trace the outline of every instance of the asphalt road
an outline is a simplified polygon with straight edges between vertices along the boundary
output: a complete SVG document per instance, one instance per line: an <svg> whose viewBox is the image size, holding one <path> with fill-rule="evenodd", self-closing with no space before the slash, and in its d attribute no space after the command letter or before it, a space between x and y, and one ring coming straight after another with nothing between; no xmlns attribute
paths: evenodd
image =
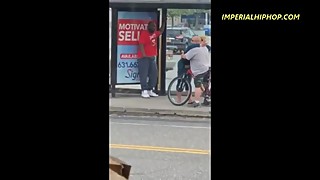
<svg viewBox="0 0 320 180"><path fill-rule="evenodd" d="M211 131L210 124L210 120L206 119L184 119L164 117L165 118L153 117L128 117L110 116L110 155L117 157L131 165L132 165L130 180L209 180L210 178L210 135Z"/></svg>

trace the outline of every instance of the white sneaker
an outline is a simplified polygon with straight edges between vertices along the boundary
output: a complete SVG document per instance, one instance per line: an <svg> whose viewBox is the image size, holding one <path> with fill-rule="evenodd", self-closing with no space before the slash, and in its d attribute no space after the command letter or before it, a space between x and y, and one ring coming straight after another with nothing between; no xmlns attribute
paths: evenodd
<svg viewBox="0 0 320 180"><path fill-rule="evenodd" d="M144 98L150 98L150 97L147 90L143 90L145 91L142 91L141 96Z"/></svg>
<svg viewBox="0 0 320 180"><path fill-rule="evenodd" d="M151 97L158 97L158 94L154 93L151 89L149 92L148 90L148 95Z"/></svg>

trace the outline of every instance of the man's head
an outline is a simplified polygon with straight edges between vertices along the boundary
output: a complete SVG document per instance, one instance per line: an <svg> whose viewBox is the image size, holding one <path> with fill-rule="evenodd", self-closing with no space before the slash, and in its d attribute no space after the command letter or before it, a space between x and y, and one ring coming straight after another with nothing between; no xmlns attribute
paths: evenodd
<svg viewBox="0 0 320 180"><path fill-rule="evenodd" d="M201 38L198 36L194 36L193 38L192 36L191 42L194 44L200 44L201 42Z"/></svg>
<svg viewBox="0 0 320 180"><path fill-rule="evenodd" d="M200 44L201 47L207 46L206 37L207 36L200 36L201 41Z"/></svg>
<svg viewBox="0 0 320 180"><path fill-rule="evenodd" d="M201 42L206 42L206 36L200 36L201 40Z"/></svg>
<svg viewBox="0 0 320 180"><path fill-rule="evenodd" d="M150 33L154 33L156 29L156 26L154 22L152 21L151 20L148 24L147 29Z"/></svg>

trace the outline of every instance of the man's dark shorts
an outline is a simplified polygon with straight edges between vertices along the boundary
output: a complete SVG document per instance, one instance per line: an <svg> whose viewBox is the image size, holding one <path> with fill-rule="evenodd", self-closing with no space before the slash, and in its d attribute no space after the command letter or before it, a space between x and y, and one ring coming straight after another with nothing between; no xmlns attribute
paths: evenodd
<svg viewBox="0 0 320 180"><path fill-rule="evenodd" d="M207 72L200 74L194 77L194 84L196 88L200 88L202 84L203 84L207 83L207 79L208 81L210 71L207 71Z"/></svg>

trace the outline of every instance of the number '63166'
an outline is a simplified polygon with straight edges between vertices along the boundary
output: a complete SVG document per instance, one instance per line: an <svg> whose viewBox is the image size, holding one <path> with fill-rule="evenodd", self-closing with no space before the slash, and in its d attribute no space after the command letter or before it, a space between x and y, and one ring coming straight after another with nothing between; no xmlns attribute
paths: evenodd
<svg viewBox="0 0 320 180"><path fill-rule="evenodd" d="M119 62L117 66L119 68L138 68L138 62Z"/></svg>

